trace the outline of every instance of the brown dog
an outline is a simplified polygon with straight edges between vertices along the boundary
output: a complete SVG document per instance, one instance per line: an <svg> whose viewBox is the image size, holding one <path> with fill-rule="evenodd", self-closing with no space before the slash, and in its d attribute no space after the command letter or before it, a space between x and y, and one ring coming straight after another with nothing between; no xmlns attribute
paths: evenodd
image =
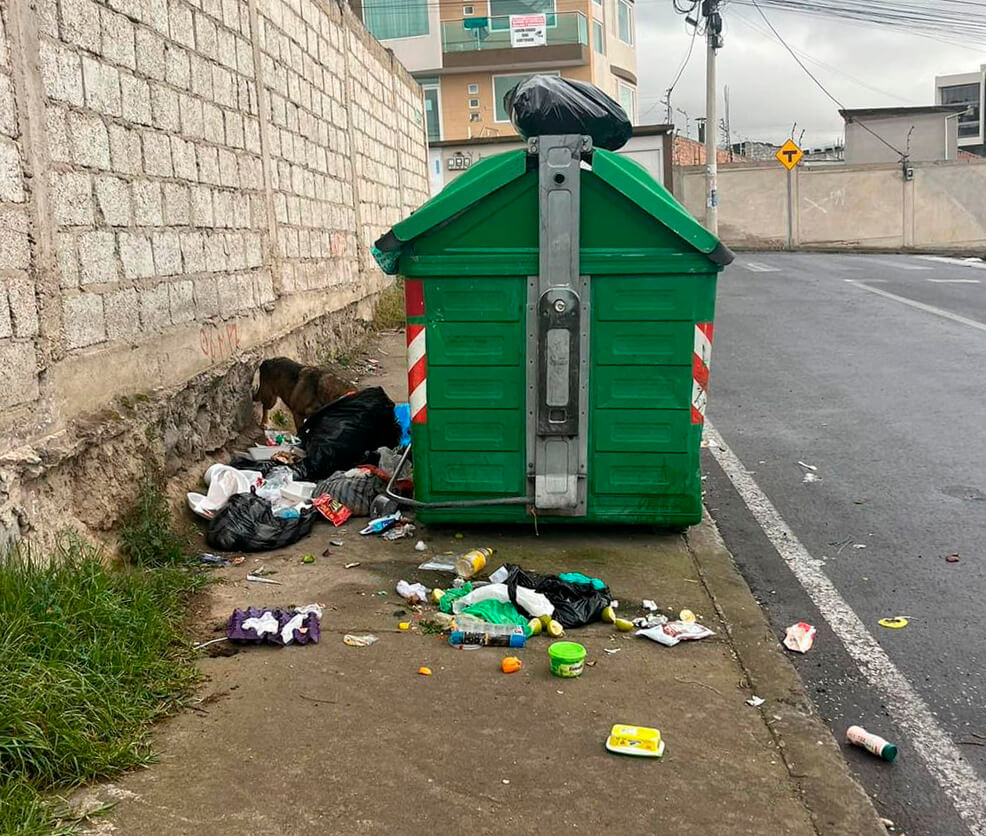
<svg viewBox="0 0 986 836"><path fill-rule="evenodd" d="M296 432L308 417L323 406L355 390L355 385L343 380L326 368L303 365L286 357L278 357L262 361L259 368L259 384L252 401L260 401L263 407L261 425L266 426L268 413L279 397L293 414Z"/></svg>

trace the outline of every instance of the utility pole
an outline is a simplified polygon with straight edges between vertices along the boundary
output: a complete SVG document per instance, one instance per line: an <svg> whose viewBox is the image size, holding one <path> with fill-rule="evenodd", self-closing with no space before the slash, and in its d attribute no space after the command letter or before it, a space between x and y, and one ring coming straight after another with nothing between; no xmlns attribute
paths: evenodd
<svg viewBox="0 0 986 836"><path fill-rule="evenodd" d="M731 138L730 108L729 95L729 88L727 84L724 89L725 118L724 127L726 138L726 143L729 162L733 162L733 150Z"/></svg>
<svg viewBox="0 0 986 836"><path fill-rule="evenodd" d="M706 157L706 228L714 234L718 234L717 149L717 105L716 52L722 45L722 21L719 12L720 0L702 0L702 13L706 20L707 50L706 130L705 135Z"/></svg>

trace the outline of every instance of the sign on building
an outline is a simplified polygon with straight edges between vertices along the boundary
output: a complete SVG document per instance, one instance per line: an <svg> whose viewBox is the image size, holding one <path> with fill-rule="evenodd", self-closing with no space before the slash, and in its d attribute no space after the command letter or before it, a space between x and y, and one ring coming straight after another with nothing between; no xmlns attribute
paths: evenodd
<svg viewBox="0 0 986 836"><path fill-rule="evenodd" d="M525 47L542 46L546 44L546 14L510 15L511 47Z"/></svg>

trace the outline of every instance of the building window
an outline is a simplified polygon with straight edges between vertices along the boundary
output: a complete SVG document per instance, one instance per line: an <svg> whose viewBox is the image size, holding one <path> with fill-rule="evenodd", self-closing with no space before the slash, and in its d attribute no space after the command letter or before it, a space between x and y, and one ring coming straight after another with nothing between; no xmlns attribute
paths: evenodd
<svg viewBox="0 0 986 836"><path fill-rule="evenodd" d="M958 136L962 138L980 136L980 102L981 92L979 82L944 87L940 88L941 105L962 105L972 108L970 112L958 114Z"/></svg>
<svg viewBox="0 0 986 836"><path fill-rule="evenodd" d="M370 32L379 40L429 35L429 0L404 0L399 4L389 0L362 0L363 20Z"/></svg>
<svg viewBox="0 0 986 836"><path fill-rule="evenodd" d="M634 17L633 6L626 0L618 0L617 4L618 20L618 32L620 40L625 43L632 46L634 43Z"/></svg>
<svg viewBox="0 0 986 836"><path fill-rule="evenodd" d="M477 98L472 98L468 100L468 107L471 109L478 109L480 106L480 100Z"/></svg>
<svg viewBox="0 0 986 836"><path fill-rule="evenodd" d="M632 124L636 124L636 102L637 94L635 88L629 85L620 82L618 86L619 88L619 97L620 105L626 113Z"/></svg>
<svg viewBox="0 0 986 836"><path fill-rule="evenodd" d="M547 14L546 23L549 27L556 25L556 0L489 0L489 15L491 19L491 28L495 30L509 28L509 16L542 13Z"/></svg>
<svg viewBox="0 0 986 836"><path fill-rule="evenodd" d="M472 83L468 84L467 91L468 95L475 96L479 94L479 83Z"/></svg>
<svg viewBox="0 0 986 836"><path fill-rule="evenodd" d="M463 6L463 16L466 17L474 15L474 6L470 5L466 5L468 6Z"/></svg>
<svg viewBox="0 0 986 836"><path fill-rule="evenodd" d="M525 81L534 74L493 76L493 90L496 122L510 122L510 114L504 103L505 94L521 83ZM539 73L545 75L561 75L558 71Z"/></svg>
<svg viewBox="0 0 986 836"><path fill-rule="evenodd" d="M601 22L593 20L592 23L593 46L596 52L601 54L605 54L605 42L603 26Z"/></svg>
<svg viewBox="0 0 986 836"><path fill-rule="evenodd" d="M594 4L599 6L602 7L603 5L603 0L593 0Z"/></svg>
<svg viewBox="0 0 986 836"><path fill-rule="evenodd" d="M423 85L423 90L428 141L431 142L441 140L441 125L440 102L439 88L437 84L431 84L427 85Z"/></svg>

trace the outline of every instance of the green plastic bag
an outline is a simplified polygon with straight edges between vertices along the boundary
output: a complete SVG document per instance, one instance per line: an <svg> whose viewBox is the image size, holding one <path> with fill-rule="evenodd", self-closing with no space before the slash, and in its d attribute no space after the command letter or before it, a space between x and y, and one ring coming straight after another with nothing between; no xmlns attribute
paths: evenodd
<svg viewBox="0 0 986 836"><path fill-rule="evenodd" d="M452 606L454 601L468 594L472 591L472 583L466 582L461 588L448 590L442 597L439 602L439 610L448 614L452 614L453 610Z"/></svg>
<svg viewBox="0 0 986 836"><path fill-rule="evenodd" d="M518 625L524 627L526 633L528 626L528 619L522 615L512 603L488 599L462 609L461 614L467 614L492 624Z"/></svg>

